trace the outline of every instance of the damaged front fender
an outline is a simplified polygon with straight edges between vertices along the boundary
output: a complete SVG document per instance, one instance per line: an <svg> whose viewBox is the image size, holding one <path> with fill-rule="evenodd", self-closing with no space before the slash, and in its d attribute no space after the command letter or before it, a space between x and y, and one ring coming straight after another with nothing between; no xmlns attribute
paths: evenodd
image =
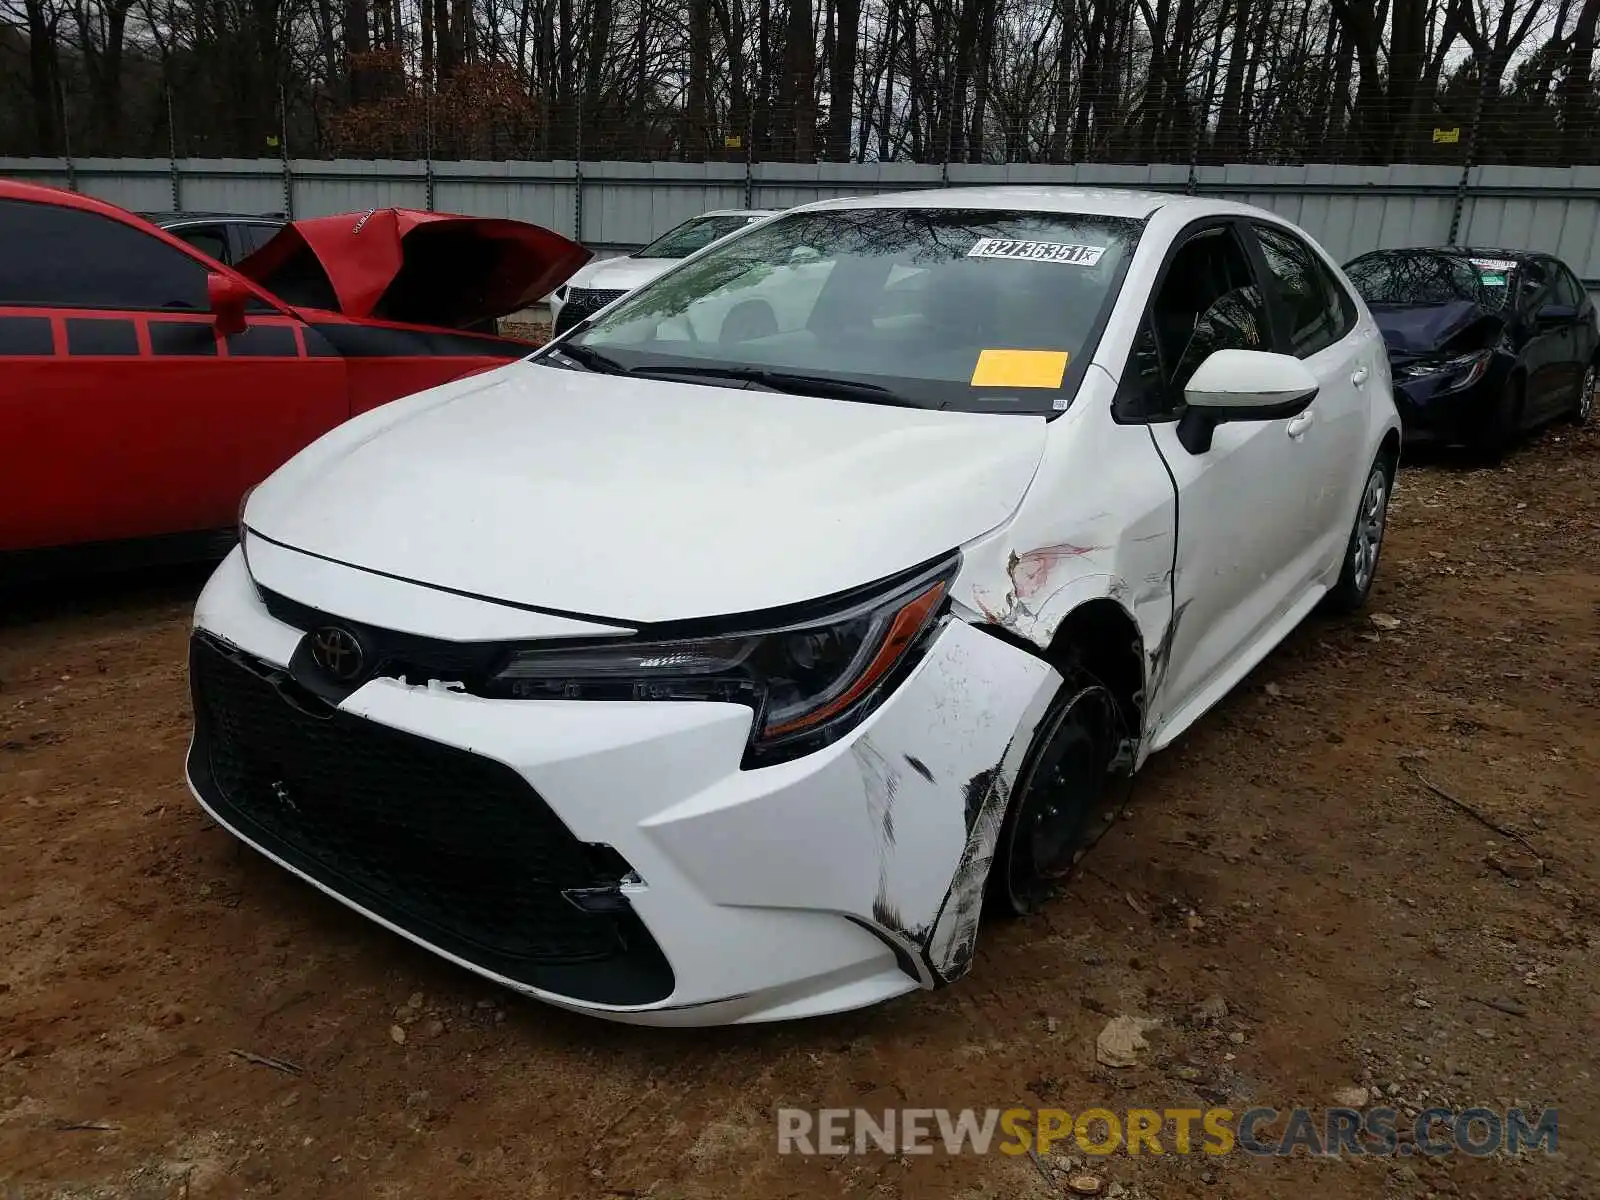
<svg viewBox="0 0 1600 1200"><path fill-rule="evenodd" d="M648 821L646 832L710 901L718 905L802 909L837 914L868 930L893 949L901 968L927 988L963 975L971 961L989 870L1012 785L1040 721L1063 680L1045 659L990 635L958 618L948 618L894 698L838 743L801 760L741 773Z"/></svg>
<svg viewBox="0 0 1600 1200"><path fill-rule="evenodd" d="M873 925L914 951L928 975L924 983L948 982L965 973L972 958L990 867L1013 784L1038 723L1063 680L1048 663L955 619L943 629L920 676L850 749L861 776L863 801L874 829L878 871L871 909Z"/></svg>

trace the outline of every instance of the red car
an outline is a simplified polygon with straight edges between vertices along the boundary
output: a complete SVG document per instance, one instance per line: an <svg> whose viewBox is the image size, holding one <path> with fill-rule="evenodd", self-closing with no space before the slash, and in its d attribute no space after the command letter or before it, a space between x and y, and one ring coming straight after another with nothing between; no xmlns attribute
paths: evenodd
<svg viewBox="0 0 1600 1200"><path fill-rule="evenodd" d="M591 257L588 250L548 229L517 221L387 209L293 222L232 269L115 205L58 189L0 179L0 453L0 583L68 565L89 551L98 563L198 557L226 550L243 493L315 438L362 410L525 355L532 346L496 335L494 320L546 295Z"/></svg>

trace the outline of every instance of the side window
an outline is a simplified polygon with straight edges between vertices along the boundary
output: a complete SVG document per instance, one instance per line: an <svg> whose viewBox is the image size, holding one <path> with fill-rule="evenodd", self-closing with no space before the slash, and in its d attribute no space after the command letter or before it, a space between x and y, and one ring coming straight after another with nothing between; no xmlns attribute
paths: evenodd
<svg viewBox="0 0 1600 1200"><path fill-rule="evenodd" d="M1536 259L1524 261L1517 273L1517 285L1518 305L1520 309L1527 310L1544 301L1552 281L1546 264Z"/></svg>
<svg viewBox="0 0 1600 1200"><path fill-rule="evenodd" d="M1556 270L1556 298L1557 302L1575 309L1581 308L1585 299L1585 290L1571 272L1563 266Z"/></svg>
<svg viewBox="0 0 1600 1200"><path fill-rule="evenodd" d="M238 225L238 230L245 254L252 253L270 241L279 231L280 226L250 223Z"/></svg>
<svg viewBox="0 0 1600 1200"><path fill-rule="evenodd" d="M1288 349L1298 357L1309 357L1331 345L1348 331L1340 289L1333 288L1331 279L1314 253L1302 241L1285 230L1259 224L1253 226L1270 277L1269 284L1281 332L1285 336Z"/></svg>
<svg viewBox="0 0 1600 1200"><path fill-rule="evenodd" d="M1320 257L1313 256L1313 263L1322 278L1330 299L1330 309L1334 315L1335 324L1332 340L1337 341L1349 334L1358 321L1356 307L1348 289Z"/></svg>
<svg viewBox="0 0 1600 1200"><path fill-rule="evenodd" d="M1151 315L1148 311L1141 322L1113 404L1113 419L1127 423L1169 419L1177 414L1177 408L1168 402L1167 377L1162 365Z"/></svg>
<svg viewBox="0 0 1600 1200"><path fill-rule="evenodd" d="M1127 421L1158 421L1175 419L1184 409L1183 389L1194 372L1209 355L1222 348L1264 349L1269 342L1266 308L1239 239L1230 226L1219 226L1192 234L1174 253L1139 330L1114 407L1117 419Z"/></svg>
<svg viewBox="0 0 1600 1200"><path fill-rule="evenodd" d="M215 226L193 226L171 231L180 239L209 257L225 264L231 263L225 229Z"/></svg>
<svg viewBox="0 0 1600 1200"><path fill-rule="evenodd" d="M30 201L0 200L0 225L8 250L0 256L0 304L144 310L208 311L207 270L204 264L137 228L93 212Z"/></svg>

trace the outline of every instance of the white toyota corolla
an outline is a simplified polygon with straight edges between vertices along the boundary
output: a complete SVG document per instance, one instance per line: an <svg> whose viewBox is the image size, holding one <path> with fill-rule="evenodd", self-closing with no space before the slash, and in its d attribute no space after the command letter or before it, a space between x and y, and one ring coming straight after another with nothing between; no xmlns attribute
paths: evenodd
<svg viewBox="0 0 1600 1200"><path fill-rule="evenodd" d="M1354 609L1372 588L1400 439L1382 339L1339 267L1298 228L1265 211L1229 202L1120 191L998 187L828 201L794 210L696 256L531 358L372 410L323 437L255 489L241 511L241 541L200 597L190 651L196 724L187 777L204 808L239 838L369 917L462 965L541 1000L625 1021L693 1025L779 1019L853 1008L958 979L970 965L982 911L1029 911L1065 875L1101 818L1102 795L1211 707L1316 606Z"/></svg>

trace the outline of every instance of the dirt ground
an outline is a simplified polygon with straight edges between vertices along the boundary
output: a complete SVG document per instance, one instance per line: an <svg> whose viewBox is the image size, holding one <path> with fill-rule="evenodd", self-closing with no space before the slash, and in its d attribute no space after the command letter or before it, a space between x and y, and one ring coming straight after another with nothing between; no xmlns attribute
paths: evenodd
<svg viewBox="0 0 1600 1200"><path fill-rule="evenodd" d="M181 780L190 720L184 675L186 621L203 573L168 573L13 601L0 623L0 1197L650 1197L658 1200L845 1195L1023 1200L1066 1194L1065 1162L991 1155L778 1157L774 1107L1138 1107L1330 1105L1339 1090L1367 1085L1402 1106L1559 1107L1559 1152L1511 1160L1114 1156L1088 1165L1110 1194L1133 1200L1201 1196L1571 1198L1600 1196L1600 903L1600 431L1551 430L1498 470L1443 456L1403 469L1374 605L1358 620L1312 620L1139 780L1131 805L1067 893L1032 920L986 927L973 974L955 987L846 1016L787 1026L677 1032L622 1028L519 1001L364 921L236 844L200 813ZM1095 1037L1117 1013L1163 1019L1133 1068L1098 1066Z"/></svg>

